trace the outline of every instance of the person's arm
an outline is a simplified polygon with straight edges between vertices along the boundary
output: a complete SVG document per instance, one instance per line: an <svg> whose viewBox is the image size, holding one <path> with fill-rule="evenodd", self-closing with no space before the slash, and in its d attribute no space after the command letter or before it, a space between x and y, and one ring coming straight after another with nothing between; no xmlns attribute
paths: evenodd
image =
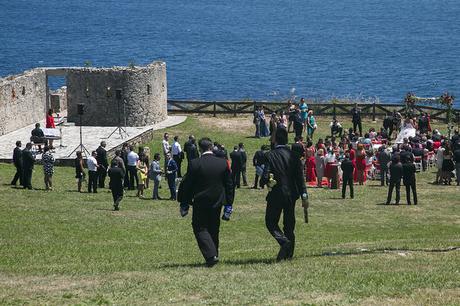
<svg viewBox="0 0 460 306"><path fill-rule="evenodd" d="M230 168L227 166L224 172L223 177L223 182L225 191L226 201L225 206L232 206L234 201L234 187Z"/></svg>

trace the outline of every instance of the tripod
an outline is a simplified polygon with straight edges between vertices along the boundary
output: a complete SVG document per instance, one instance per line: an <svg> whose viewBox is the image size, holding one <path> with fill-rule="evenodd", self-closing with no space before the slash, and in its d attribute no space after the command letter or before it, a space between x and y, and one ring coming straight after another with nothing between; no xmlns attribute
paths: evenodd
<svg viewBox="0 0 460 306"><path fill-rule="evenodd" d="M118 118L117 127L112 131L108 137L105 137L105 139L109 139L111 136L117 132L118 132L119 135L122 140L125 134L126 137L130 137L125 128L126 126L125 106L126 101L123 101L123 115L125 123L125 127L122 127L121 125L120 110L120 99L117 98L117 110Z"/></svg>
<svg viewBox="0 0 460 306"><path fill-rule="evenodd" d="M83 144L82 139L82 114L79 114L80 127L79 128L80 140L80 144L66 157L69 157L73 155L77 150L82 152L82 156L83 155L86 157L90 155L90 153L87 149Z"/></svg>

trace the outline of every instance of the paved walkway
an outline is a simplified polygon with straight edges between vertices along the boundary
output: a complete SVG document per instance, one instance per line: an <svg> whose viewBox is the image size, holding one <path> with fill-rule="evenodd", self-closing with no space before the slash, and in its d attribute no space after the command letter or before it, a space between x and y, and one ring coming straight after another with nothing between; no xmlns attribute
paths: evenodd
<svg viewBox="0 0 460 306"><path fill-rule="evenodd" d="M127 127L126 131L129 136L123 135L122 139L119 133L115 132L110 138L107 138L117 127L104 127L82 126L83 145L90 151L95 150L99 145L102 140L106 140L107 145L106 149L109 150L150 130L157 130L162 129L180 124L186 120L186 116L169 116L165 121L151 126L139 127ZM52 145L56 148L53 156L57 159L75 159L75 153L68 157L80 143L80 127L69 124L62 125L62 145L66 147L60 147L61 141L56 139ZM22 143L24 148L26 143L29 142L31 132L34 128L34 124L28 126L2 136L0 136L0 159L11 159L13 150L15 146L15 142L19 139ZM37 155L36 158L40 159L42 155Z"/></svg>

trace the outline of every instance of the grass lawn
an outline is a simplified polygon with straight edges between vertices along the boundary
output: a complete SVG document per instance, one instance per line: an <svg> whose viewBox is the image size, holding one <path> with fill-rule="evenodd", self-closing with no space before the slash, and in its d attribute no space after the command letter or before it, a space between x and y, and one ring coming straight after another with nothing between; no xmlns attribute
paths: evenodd
<svg viewBox="0 0 460 306"><path fill-rule="evenodd" d="M96 194L77 193L73 168L55 168L55 191L44 192L42 167L36 166L32 183L37 190L14 189L7 185L15 171L12 165L0 164L0 304L249 304L268 305L289 304L318 305L375 304L396 305L456 305L460 304L460 243L460 187L432 185L434 169L417 175L419 206L384 206L387 189L372 181L365 186L355 186L355 200L340 198L340 190L310 188L310 224L304 224L299 201L297 208L296 250L294 259L290 262L274 263L279 248L264 226L265 191L243 188L237 191L232 220L221 225L221 262L212 269L205 268L192 232L190 215L184 219L179 216L177 203L169 201L156 201L137 199L133 190L127 193L118 212L112 212L111 194L105 189ZM229 150L241 140L245 143L251 159L254 151L269 139L251 139L253 129L249 118L224 118L190 117L185 123L167 130L171 135L180 135L182 144L190 133L198 137L206 136L225 144ZM162 131L158 131L151 145L152 152L160 152ZM328 121L319 120L318 136L326 136ZM168 197L167 184L163 181L162 196ZM254 169L249 166L248 177L252 184ZM401 203L406 202L403 192Z"/></svg>

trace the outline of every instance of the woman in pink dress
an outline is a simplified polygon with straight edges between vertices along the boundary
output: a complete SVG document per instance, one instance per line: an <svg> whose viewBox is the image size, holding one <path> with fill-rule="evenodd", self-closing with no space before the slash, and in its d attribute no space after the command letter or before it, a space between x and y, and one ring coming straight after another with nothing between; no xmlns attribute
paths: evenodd
<svg viewBox="0 0 460 306"><path fill-rule="evenodd" d="M306 167L306 181L309 182L316 182L316 171L315 154L316 150L311 141L307 141L307 147L305 151Z"/></svg>
<svg viewBox="0 0 460 306"><path fill-rule="evenodd" d="M366 179L365 171L366 169L366 152L365 152L363 144L358 144L357 148L356 157L356 164L357 180L359 184L359 185L363 185Z"/></svg>

